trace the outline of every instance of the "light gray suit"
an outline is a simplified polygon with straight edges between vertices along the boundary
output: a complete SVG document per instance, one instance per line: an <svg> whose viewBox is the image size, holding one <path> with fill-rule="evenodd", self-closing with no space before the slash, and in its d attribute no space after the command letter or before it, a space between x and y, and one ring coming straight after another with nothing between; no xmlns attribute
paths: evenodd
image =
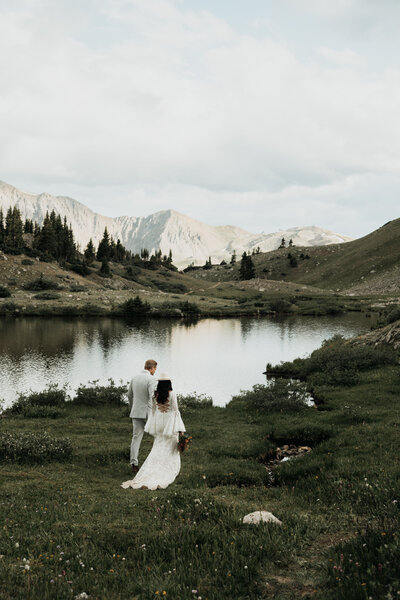
<svg viewBox="0 0 400 600"><path fill-rule="evenodd" d="M130 407L130 418L132 418L133 429L133 433L130 452L130 463L133 465L138 465L138 456L141 442L148 413L151 408L152 398L157 385L157 382L147 369L145 369L133 378L130 383L128 390L128 399Z"/></svg>

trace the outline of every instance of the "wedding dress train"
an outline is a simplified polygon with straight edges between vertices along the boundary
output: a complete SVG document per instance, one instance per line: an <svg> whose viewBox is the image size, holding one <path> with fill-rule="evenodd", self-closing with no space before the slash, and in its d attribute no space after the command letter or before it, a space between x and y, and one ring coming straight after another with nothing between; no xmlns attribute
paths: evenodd
<svg viewBox="0 0 400 600"><path fill-rule="evenodd" d="M179 411L175 391L170 391L168 403L160 407L153 399L152 408L145 426L145 431L154 437L153 447L145 461L134 478L121 484L122 488L147 489L153 490L168 487L175 479L179 473L181 464L180 454L177 447L178 439L178 433L186 430Z"/></svg>

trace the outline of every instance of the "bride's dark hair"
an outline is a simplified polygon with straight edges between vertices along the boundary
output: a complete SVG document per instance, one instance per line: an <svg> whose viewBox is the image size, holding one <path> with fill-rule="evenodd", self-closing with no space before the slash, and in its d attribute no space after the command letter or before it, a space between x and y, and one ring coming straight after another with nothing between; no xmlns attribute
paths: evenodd
<svg viewBox="0 0 400 600"><path fill-rule="evenodd" d="M158 384L154 394L155 400L156 398L157 403L161 404L165 404L167 402L169 394L169 391L172 391L172 384L170 380L160 380L162 381L158 381Z"/></svg>

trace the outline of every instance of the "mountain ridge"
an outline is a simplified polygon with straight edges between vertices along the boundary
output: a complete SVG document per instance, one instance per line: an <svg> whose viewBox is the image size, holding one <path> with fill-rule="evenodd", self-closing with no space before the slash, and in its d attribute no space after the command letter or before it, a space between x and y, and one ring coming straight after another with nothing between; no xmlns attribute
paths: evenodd
<svg viewBox="0 0 400 600"><path fill-rule="evenodd" d="M16 206L21 212L23 219L28 218L42 224L47 211L54 211L67 219L72 226L76 240L82 250L91 237L96 245L102 237L105 227L115 240L120 239L124 246L135 253L146 247L152 253L160 248L165 255L172 251L174 262L179 267L186 266L191 263L201 265L210 257L214 263L229 259L234 250L239 255L245 251L249 252L258 246L263 252L276 249L282 238L291 239L296 246L325 245L333 243L341 243L352 239L347 236L343 236L314 225L306 227L294 227L283 231L255 234L233 225L212 226L172 209L168 209L145 216L136 217L125 215L112 218L97 213L78 200L60 195L54 196L45 192L34 194L22 191L4 181L0 181L0 206L4 212L11 206Z"/></svg>

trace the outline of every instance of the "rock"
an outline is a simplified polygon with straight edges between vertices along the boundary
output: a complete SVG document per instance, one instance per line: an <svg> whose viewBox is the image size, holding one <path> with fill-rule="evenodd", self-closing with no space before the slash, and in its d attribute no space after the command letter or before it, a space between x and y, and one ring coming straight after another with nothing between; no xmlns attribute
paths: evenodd
<svg viewBox="0 0 400 600"><path fill-rule="evenodd" d="M248 514L243 518L243 524L254 524L258 525L262 522L270 522L279 525L283 523L270 512L266 511L257 511Z"/></svg>

